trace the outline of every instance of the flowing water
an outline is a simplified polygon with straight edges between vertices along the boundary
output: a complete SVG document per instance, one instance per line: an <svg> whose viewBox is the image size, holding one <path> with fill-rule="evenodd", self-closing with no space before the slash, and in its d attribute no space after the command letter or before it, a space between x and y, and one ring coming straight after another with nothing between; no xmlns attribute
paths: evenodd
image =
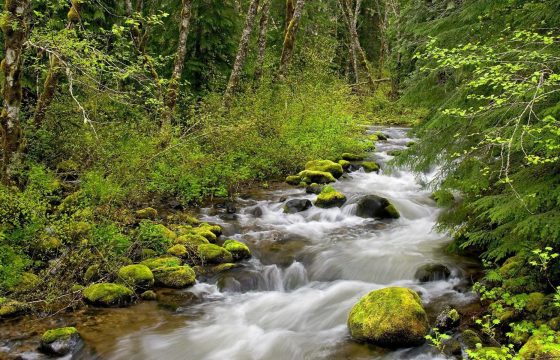
<svg viewBox="0 0 560 360"><path fill-rule="evenodd" d="M205 208L202 217L204 221L222 224L225 237L239 239L248 244L255 256L240 267L202 281L192 288L160 296L159 305L141 304L128 309L88 310L76 322L86 340L96 351L95 358L116 360L135 359L201 359L437 359L441 357L428 346L391 351L355 343L349 337L346 322L349 311L359 298L372 290L390 286L406 286L418 291L432 318L445 303L460 307L473 301L474 296L467 292L466 274L471 264L465 260L445 255L442 249L449 241L446 236L433 230L439 210L421 184L430 180L430 176L420 179L406 169L395 169L391 174L357 171L344 176L333 185L347 196L348 201L342 208L326 209L313 208L296 214L283 214L283 203L289 199L316 198L299 188L285 188L264 192L239 200L237 215L226 215ZM354 216L357 199L368 194L380 195L392 201L401 214L401 219L381 221ZM383 164L392 158L387 152L404 148L411 139L406 137L407 129L390 128L382 130L391 137L387 142L379 142L371 158ZM444 264L453 271L450 278L423 283L414 279L416 270L425 264ZM105 319L104 324L83 322L84 317L88 319Z"/></svg>

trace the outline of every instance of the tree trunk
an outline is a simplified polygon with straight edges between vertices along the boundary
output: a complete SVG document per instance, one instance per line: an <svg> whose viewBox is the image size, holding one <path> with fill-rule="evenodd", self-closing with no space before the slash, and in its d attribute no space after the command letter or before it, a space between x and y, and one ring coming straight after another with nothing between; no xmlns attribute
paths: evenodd
<svg viewBox="0 0 560 360"><path fill-rule="evenodd" d="M246 59L250 39L253 29L256 15L259 3L259 0L251 0L247 14L244 29L239 43L237 55L234 64L228 83L224 96L224 97L227 106L233 94L237 89L242 70Z"/></svg>
<svg viewBox="0 0 560 360"><path fill-rule="evenodd" d="M305 0L297 0L293 14L293 15L287 28L283 44L282 54L281 56L279 70L279 76L282 78L286 76L288 72L288 68L291 62L295 45L296 36L305 3Z"/></svg>
<svg viewBox="0 0 560 360"><path fill-rule="evenodd" d="M285 32L286 32L293 17L295 8L295 0L286 0L285 22Z"/></svg>
<svg viewBox="0 0 560 360"><path fill-rule="evenodd" d="M56 56L51 54L49 61L49 69L44 84L43 91L40 96L36 106L34 117L34 126L37 128L41 127L47 111L51 104L57 89L60 72L59 64L59 60ZM68 20L66 28L68 30L72 30L77 22L78 23L80 19L80 14L79 1L73 0L68 13Z"/></svg>
<svg viewBox="0 0 560 360"><path fill-rule="evenodd" d="M192 9L192 0L183 0L182 3L181 19L179 33L179 39L174 64L173 71L170 80L165 100L165 104L167 108L167 113L162 124L162 128L166 128L170 127L173 114L176 105L178 93L179 84L182 76L186 54L187 48L187 39L189 32Z"/></svg>
<svg viewBox="0 0 560 360"><path fill-rule="evenodd" d="M268 24L270 13L270 0L264 0L261 11L260 28L258 42L258 51L256 67L254 77L255 83L259 82L262 76L263 72L264 60L266 51L267 39Z"/></svg>
<svg viewBox="0 0 560 360"><path fill-rule="evenodd" d="M14 156L19 150L21 138L21 132L19 118L22 99L22 86L21 82L23 70L22 66L23 62L22 53L24 44L28 35L28 17L30 10L30 0L4 0L4 17L2 26L2 30L4 34L4 49L5 57L1 64L2 71L4 76L2 91L3 99L3 107L0 115L2 148L2 161L1 170L2 182L6 184L10 183L9 166Z"/></svg>

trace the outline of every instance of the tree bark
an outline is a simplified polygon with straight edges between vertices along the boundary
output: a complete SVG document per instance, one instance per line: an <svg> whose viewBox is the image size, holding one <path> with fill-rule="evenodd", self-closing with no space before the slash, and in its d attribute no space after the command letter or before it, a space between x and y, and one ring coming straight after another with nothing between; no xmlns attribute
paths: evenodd
<svg viewBox="0 0 560 360"><path fill-rule="evenodd" d="M2 26L2 30L4 34L4 49L5 57L2 62L1 66L4 77L2 90L3 100L3 106L0 115L0 121L1 125L0 132L2 143L2 159L1 172L2 182L6 184L10 183L9 166L13 158L19 151L21 140L21 133L19 117L20 113L22 98L22 86L21 82L23 70L22 66L23 62L22 54L24 44L28 35L28 16L30 12L30 0L4 0L4 17Z"/></svg>
<svg viewBox="0 0 560 360"><path fill-rule="evenodd" d="M227 105L238 86L242 71L247 55L249 42L254 25L256 15L259 3L259 0L251 0L247 14L244 29L239 43L237 55L234 64L228 83L224 96L226 105Z"/></svg>
<svg viewBox="0 0 560 360"><path fill-rule="evenodd" d="M258 49L257 61L256 66L254 77L255 82L258 83L262 77L263 71L264 61L266 50L267 40L268 24L270 13L270 0L264 0L261 11L261 16L259 28Z"/></svg>
<svg viewBox="0 0 560 360"><path fill-rule="evenodd" d="M56 56L51 54L49 61L49 69L44 84L43 89L36 106L34 117L34 124L35 128L40 128L44 120L47 111L54 98L58 86L58 82L60 73L59 60ZM67 30L72 30L77 22L78 23L80 19L80 1L74 0L71 4L68 14L68 21L66 27Z"/></svg>
<svg viewBox="0 0 560 360"><path fill-rule="evenodd" d="M187 40L189 32L192 9L192 0L183 0L182 3L181 19L179 33L179 39L174 64L173 71L170 80L165 100L165 104L167 107L167 113L162 124L162 128L170 127L173 114L176 105L180 80L183 72L187 48Z"/></svg>
<svg viewBox="0 0 560 360"><path fill-rule="evenodd" d="M288 26L286 30L280 62L279 71L279 76L282 78L286 76L288 72L288 68L291 62L295 45L296 36L305 3L305 0L297 0L294 10L293 15Z"/></svg>
<svg viewBox="0 0 560 360"><path fill-rule="evenodd" d="M295 0L286 0L285 22L285 32L286 32L293 17L295 8Z"/></svg>

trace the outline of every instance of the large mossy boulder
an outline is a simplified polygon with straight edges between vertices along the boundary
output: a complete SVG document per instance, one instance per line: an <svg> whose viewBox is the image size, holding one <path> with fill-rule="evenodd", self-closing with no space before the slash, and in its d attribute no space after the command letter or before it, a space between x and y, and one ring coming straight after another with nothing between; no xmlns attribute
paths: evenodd
<svg viewBox="0 0 560 360"><path fill-rule="evenodd" d="M245 244L235 240L229 239L224 242L223 247L225 249L231 253L235 261L246 259L251 257L251 253L249 248Z"/></svg>
<svg viewBox="0 0 560 360"><path fill-rule="evenodd" d="M312 207L312 204L310 200L306 199L293 199L286 202L283 208L284 212L285 213L289 214L293 214L304 211Z"/></svg>
<svg viewBox="0 0 560 360"><path fill-rule="evenodd" d="M173 256L167 256L169 257L164 257L147 259L141 262L141 264L146 266L151 270L153 270L157 268L165 267L180 266L182 263L181 259L178 258Z"/></svg>
<svg viewBox="0 0 560 360"><path fill-rule="evenodd" d="M196 281L196 275L193 269L189 265L180 266L166 267L158 268L153 271L156 282L157 285L165 287L174 288L184 288L193 285Z"/></svg>
<svg viewBox="0 0 560 360"><path fill-rule="evenodd" d="M331 183L336 181L335 177L331 173L327 172L307 170L304 170L298 174L298 175L303 183L308 184L316 183L319 184L326 184Z"/></svg>
<svg viewBox="0 0 560 360"><path fill-rule="evenodd" d="M530 337L523 347L519 350L519 358L522 360L532 360L536 359L543 360L554 360L560 359L560 347L559 343L560 339L560 333L552 333L548 334L536 334Z"/></svg>
<svg viewBox="0 0 560 360"><path fill-rule="evenodd" d="M307 162L305 166L305 170L327 172L334 176L336 178L340 178L343 174L343 169L342 165L329 160L315 160Z"/></svg>
<svg viewBox="0 0 560 360"><path fill-rule="evenodd" d="M205 223L201 223L198 227L198 229L203 229L208 230L218 237L222 235L223 230L221 226L220 225Z"/></svg>
<svg viewBox="0 0 560 360"><path fill-rule="evenodd" d="M129 288L121 284L109 283L97 283L89 286L84 289L83 292L84 299L90 304L102 306L123 306L130 303L134 292Z"/></svg>
<svg viewBox="0 0 560 360"><path fill-rule="evenodd" d="M150 268L145 265L141 264L136 264L125 266L120 268L118 272L118 277L119 281L134 289L141 289L146 290L153 286L154 282L154 276Z"/></svg>
<svg viewBox="0 0 560 360"><path fill-rule="evenodd" d="M314 204L318 207L325 208L342 207L347 200L345 195L336 190L331 186L326 186L318 196Z"/></svg>
<svg viewBox="0 0 560 360"><path fill-rule="evenodd" d="M395 206L387 199L379 196L373 195L369 195L364 197L358 201L357 211L356 215L362 217L367 218L390 219L395 219L400 217L399 213Z"/></svg>
<svg viewBox="0 0 560 360"><path fill-rule="evenodd" d="M391 287L371 292L362 298L351 310L348 319L348 325L352 337L357 340L367 342L384 347L393 348L419 346L424 343L425 337L429 331L428 319L419 296L415 291L407 288Z"/></svg>
<svg viewBox="0 0 560 360"><path fill-rule="evenodd" d="M166 253L173 256L181 258L183 258L187 256L189 252L186 246L181 244L177 244L167 249Z"/></svg>
<svg viewBox="0 0 560 360"><path fill-rule="evenodd" d="M74 327L65 327L63 328L52 329L45 332L41 337L40 350L45 354L57 356L64 356L71 353L75 353L82 348L84 344L79 334L78 330Z"/></svg>
<svg viewBox="0 0 560 360"><path fill-rule="evenodd" d="M229 251L224 248L214 244L204 244L198 246L198 256L200 260L204 263L216 264L225 263L229 263L233 262L233 256Z"/></svg>

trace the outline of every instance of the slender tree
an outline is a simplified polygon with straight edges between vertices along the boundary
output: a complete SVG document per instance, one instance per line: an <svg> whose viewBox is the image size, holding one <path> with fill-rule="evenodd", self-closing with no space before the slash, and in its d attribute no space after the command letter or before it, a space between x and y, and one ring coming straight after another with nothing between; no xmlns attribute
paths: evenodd
<svg viewBox="0 0 560 360"><path fill-rule="evenodd" d="M44 118L57 90L60 73L60 62L56 54L49 54L49 67L45 81L43 86L43 90L38 100L35 111L34 118L34 124L37 129L42 125ZM69 11L67 16L68 20L66 27L67 31L71 31L80 20L80 1L76 0L72 0Z"/></svg>
<svg viewBox="0 0 560 360"><path fill-rule="evenodd" d="M285 31L287 30L294 14L295 6L295 0L286 0L285 17Z"/></svg>
<svg viewBox="0 0 560 360"><path fill-rule="evenodd" d="M165 100L165 104L167 107L167 113L164 119L162 126L163 129L170 127L173 114L176 105L180 80L183 72L187 48L187 38L189 33L192 10L192 0L182 0L182 6L179 33L179 39L175 56L173 71L170 80Z"/></svg>
<svg viewBox="0 0 560 360"><path fill-rule="evenodd" d="M259 26L258 49L257 60L255 72L254 77L256 83L258 83L262 76L267 43L267 39L268 25L270 13L270 6L271 0L264 0L262 5L260 22Z"/></svg>
<svg viewBox="0 0 560 360"><path fill-rule="evenodd" d="M25 41L28 36L29 26L30 0L4 0L4 16L2 25L2 29L4 36L4 51L5 57L2 62L1 66L4 78L2 86L3 104L2 110L0 114L2 149L2 163L1 167L2 173L2 182L6 184L10 182L8 169L13 157L19 150L21 138L20 119L19 120L22 98L22 79L23 67L22 69L23 59L22 54Z"/></svg>
<svg viewBox="0 0 560 360"><path fill-rule="evenodd" d="M280 61L279 72L279 76L283 77L287 75L289 65L290 65L293 54L297 32L302 15L305 3L305 0L297 0L294 10L293 15L287 27L284 39L282 52Z"/></svg>
<svg viewBox="0 0 560 360"><path fill-rule="evenodd" d="M247 56L250 37L253 30L259 2L259 0L251 0L249 8L247 12L244 28L239 44L237 53L233 68L227 86L224 97L226 104L228 104L233 94L238 86L244 64Z"/></svg>

